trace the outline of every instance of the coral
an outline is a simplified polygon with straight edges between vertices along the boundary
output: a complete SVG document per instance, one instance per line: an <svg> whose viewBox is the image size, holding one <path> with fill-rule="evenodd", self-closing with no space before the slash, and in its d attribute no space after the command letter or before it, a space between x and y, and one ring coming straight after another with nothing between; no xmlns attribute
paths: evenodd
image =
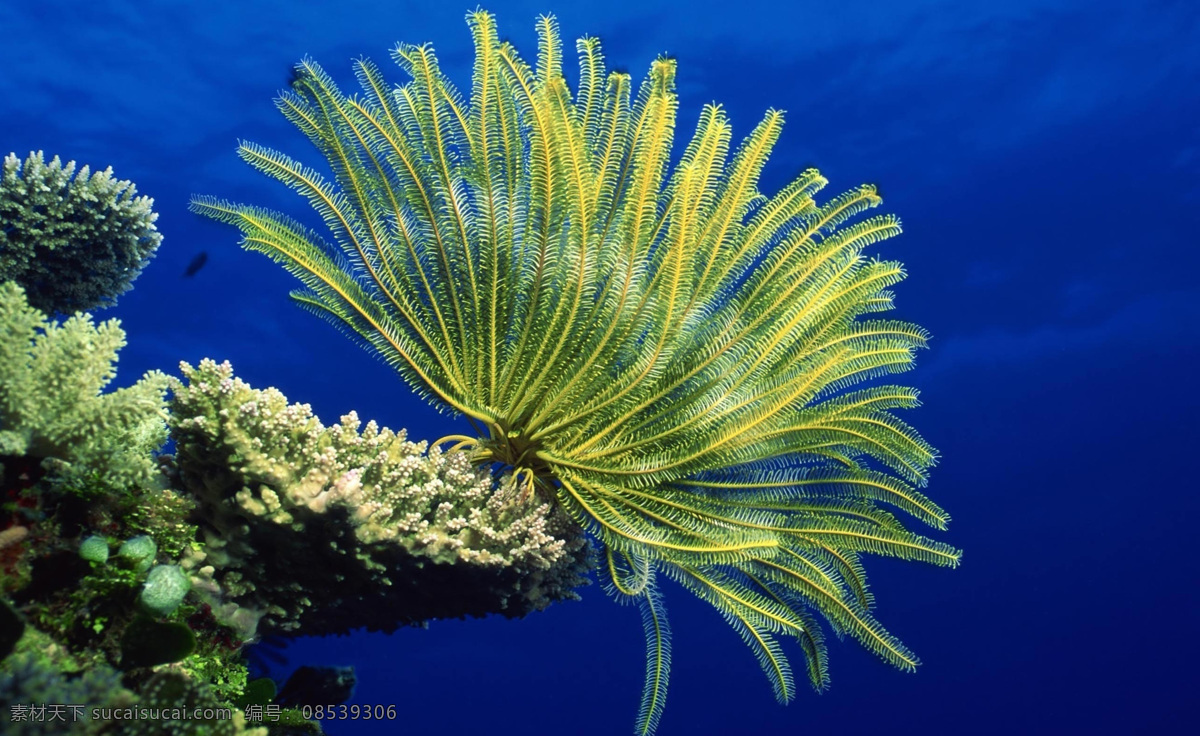
<svg viewBox="0 0 1200 736"><path fill-rule="evenodd" d="M127 290L162 240L154 225L158 215L151 210L153 199L138 195L132 182L114 179L111 168L92 173L87 165L75 172L75 161L63 165L57 156L46 165L41 151L29 154L23 165L14 153L4 158L0 190L0 281L14 280L27 290L30 304L45 312L66 314L112 304L117 296Z"/></svg>
<svg viewBox="0 0 1200 736"><path fill-rule="evenodd" d="M28 304L22 289L11 281L0 285L0 459L7 467L15 457L27 457L42 461L57 481L80 492L123 494L131 487L152 485L159 478L153 455L167 438L163 399L167 386L166 375L153 370L132 386L104 394L100 391L114 378L117 350L125 344L124 333L115 319L94 326L89 315L77 315L60 324L47 321L42 313Z"/></svg>
<svg viewBox="0 0 1200 736"><path fill-rule="evenodd" d="M28 635L0 667L0 733L13 736L91 736L96 733L111 736L267 736L269 728L248 726L244 713L218 698L213 690L177 664L157 668L135 689L129 689L122 683L122 673L104 662L81 668L59 646L39 635ZM215 709L230 709L228 716L218 714ZM281 711L284 716L292 716L291 711Z"/></svg>
<svg viewBox="0 0 1200 736"><path fill-rule="evenodd" d="M521 493L511 477L497 483L459 452L444 454L370 423L363 429L353 414L330 428L274 390L254 391L211 360L185 372L187 387L154 370L130 387L105 393L126 337L115 320L95 324L87 313L51 322L40 308L69 312L110 273L85 261L102 255L95 240L128 250L146 245L138 267L158 243L148 202L107 172L70 181L74 166L44 165L39 154L20 168L14 156L6 159L0 210L0 276L14 278L0 286L0 588L6 595L0 615L0 702L4 733L259 736L269 729L247 727L245 713L234 709L232 719L211 721L144 715L165 709L243 705L280 714L273 733L320 733L266 683L250 684L243 646L258 633L323 634L364 626L384 630L441 617L499 613L515 617L573 595L592 561L580 527L539 497ZM57 721L23 707L36 703L87 704L85 717ZM177 457L158 454L168 436L166 393L173 385ZM338 672L324 695L349 694L353 673ZM287 690L293 700L316 692L310 683Z"/></svg>
<svg viewBox="0 0 1200 736"><path fill-rule="evenodd" d="M195 575L197 592L207 591L217 617L266 634L285 632L324 634L364 627L385 631L434 618L479 616L494 612L516 617L573 594L587 565L588 547L576 527L546 504L498 491L489 474L471 468L465 455L430 450L370 421L363 429L354 413L343 417L341 423L325 428L307 405L292 404L276 389L256 390L234 376L230 364L204 360L196 369L185 363L180 367L189 384L176 385L170 411L180 483L198 499L197 515L205 542L203 551L186 563Z"/></svg>
<svg viewBox="0 0 1200 736"><path fill-rule="evenodd" d="M233 655L241 652L242 642L235 639L232 630L218 624L207 607L202 604L197 611L187 618L187 624L197 637L196 651L190 656L179 662L179 669L198 681L207 683L216 697L224 702L233 702L240 705L248 698L253 699L256 693L246 693L249 682L249 668L242 657ZM264 705L271 702L271 697L259 703Z"/></svg>
<svg viewBox="0 0 1200 736"><path fill-rule="evenodd" d="M163 396L167 377L154 371L130 388L102 394L101 390L113 377L116 352L125 340L115 320L96 326L84 314L54 325L26 303L22 288L10 282L0 285L0 462L7 519L0 517L1 582L16 606L4 602L5 646L13 620L27 644L0 663L0 702L7 717L0 730L17 734L162 733L226 734L263 732L224 723L128 724L82 720L66 722L19 710L31 703L71 703L124 708L164 702L152 689L158 675L149 668L182 659L177 676L187 679L186 691L203 690L206 703L231 702L246 684L240 642L229 647L230 629L216 624L195 633L185 621L197 608L187 605L190 580L175 563L196 545L197 527L187 522L193 503L169 487L155 453L167 439ZM113 682L126 687L106 696Z"/></svg>
<svg viewBox="0 0 1200 736"><path fill-rule="evenodd" d="M120 673L108 666L97 666L80 673L67 673L54 663L35 653L24 651L12 655L0 670L0 731L9 736L91 736L96 733L111 736L267 736L268 728L247 726L244 714L235 708L227 718L216 712L229 707L215 700L207 688L176 669L166 668L156 672L137 694L122 687ZM193 718L198 709L203 717L207 708L209 717Z"/></svg>

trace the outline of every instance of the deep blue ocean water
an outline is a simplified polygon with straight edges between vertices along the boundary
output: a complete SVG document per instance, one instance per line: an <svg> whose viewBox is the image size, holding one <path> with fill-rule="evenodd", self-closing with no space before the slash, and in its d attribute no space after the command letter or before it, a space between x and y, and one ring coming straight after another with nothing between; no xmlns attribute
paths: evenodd
<svg viewBox="0 0 1200 736"><path fill-rule="evenodd" d="M881 186L885 209L904 218L905 234L878 249L908 266L894 315L929 328L935 339L906 379L922 389L924 407L904 415L943 453L928 492L955 517L943 539L965 550L963 566L954 571L886 560L867 561L881 620L924 659L916 675L896 672L850 641L831 645L832 690L818 697L799 683L796 703L778 707L754 659L716 613L673 584L666 585L676 651L662 734L844 734L1179 733L1195 720L1200 590L1197 558L1200 323L1200 5L1193 1L1025 0L578 2L505 0L487 5L528 59L536 52L533 22L540 12L556 13L565 39L599 35L611 64L640 76L659 53L679 60L680 138L687 138L702 103L723 102L740 136L770 107L786 110L788 123L762 183L771 191L808 164L820 167L834 193L868 180ZM303 214L304 201L242 164L233 153L238 139L249 139L318 165L320 158L270 104L295 61L308 54L348 86L352 58L370 55L400 82L387 56L397 41L433 41L448 73L466 87L472 55L462 4L398 2L222 2L3 0L0 4L0 153L38 150L113 170L155 199L164 243L132 291L98 317L119 317L128 333L117 383L204 357L231 360L241 378L311 404L328 424L349 410L428 439L462 428L420 401L386 366L289 302L293 279L264 257L239 250L235 232L187 212L188 197L201 192ZM276 676L299 664L354 664L360 681L352 703L396 705L402 720L388 726L327 722L327 733L624 734L631 730L642 681L644 647L636 609L616 606L593 584L582 598L520 620L451 621L399 632L296 642ZM200 250L209 262L193 279L182 274Z"/></svg>

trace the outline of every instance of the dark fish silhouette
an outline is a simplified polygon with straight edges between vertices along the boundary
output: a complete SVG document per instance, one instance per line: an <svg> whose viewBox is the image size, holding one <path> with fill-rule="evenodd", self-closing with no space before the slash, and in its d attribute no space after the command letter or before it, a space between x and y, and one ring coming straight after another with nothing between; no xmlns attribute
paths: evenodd
<svg viewBox="0 0 1200 736"><path fill-rule="evenodd" d="M202 251L197 255L196 255L188 265L185 271L184 277L193 277L206 263L208 258L206 251Z"/></svg>

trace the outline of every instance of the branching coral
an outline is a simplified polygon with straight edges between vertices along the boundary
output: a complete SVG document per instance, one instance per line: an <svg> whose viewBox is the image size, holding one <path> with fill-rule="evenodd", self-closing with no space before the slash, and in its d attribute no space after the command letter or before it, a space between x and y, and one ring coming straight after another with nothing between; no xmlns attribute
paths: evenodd
<svg viewBox="0 0 1200 736"><path fill-rule="evenodd" d="M37 703L119 708L162 704L174 694L214 706L241 693L246 679L238 648L222 645L229 629L214 625L195 638L184 621L199 605L185 602L190 582L180 568L170 563L195 544L196 527L184 521L193 504L168 486L154 455L167 438L163 397L168 380L154 371L131 387L108 393L100 391L114 376L114 363L125 338L115 320L96 325L84 314L57 325L26 303L22 288L10 282L0 285L0 474L4 516L0 516L0 591L16 605L0 626L10 630L14 615L19 629L17 650L0 664L0 732L19 734L153 734L177 732L208 736L256 733L233 722L170 721L118 723L67 714L67 720L19 710ZM157 688L149 667L178 661L168 689Z"/></svg>
<svg viewBox="0 0 1200 736"><path fill-rule="evenodd" d="M161 237L154 225L158 215L151 210L153 199L136 195L136 188L131 182L114 178L110 168L92 173L87 165L76 171L73 160L64 166L57 156L46 165L42 152L30 153L23 163L12 153L4 159L0 188L0 281L13 280L25 287L31 304L46 313L70 313L111 304L117 296L127 290L158 247Z"/></svg>
<svg viewBox="0 0 1200 736"><path fill-rule="evenodd" d="M57 480L84 493L96 494L106 492L120 495L132 487L154 483L158 472L153 456L167 438L163 399L167 386L167 376L153 370L132 386L107 393L100 392L114 377L117 352L125 343L125 336L115 319L94 326L89 315L74 316L60 324L47 321L42 313L27 303L23 289L10 281L0 285L0 456L25 457L40 461L48 460Z"/></svg>
<svg viewBox="0 0 1200 736"><path fill-rule="evenodd" d="M428 619L497 613L516 617L572 595L587 562L587 548L577 527L547 504L499 490L488 473L472 468L463 453L444 454L370 422L363 428L354 413L325 428L305 404L292 404L276 389L256 390L233 376L231 365L206 360L197 368L182 364L188 386L177 385L171 407L180 482L198 499L206 552L191 564L218 613L248 628L260 613L259 631L317 634L346 631L356 627L387 630Z"/></svg>

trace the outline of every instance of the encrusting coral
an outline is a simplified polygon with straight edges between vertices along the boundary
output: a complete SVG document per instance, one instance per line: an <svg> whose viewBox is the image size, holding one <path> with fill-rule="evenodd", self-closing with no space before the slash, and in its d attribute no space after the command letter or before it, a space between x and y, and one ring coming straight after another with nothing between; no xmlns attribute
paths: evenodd
<svg viewBox="0 0 1200 736"><path fill-rule="evenodd" d="M0 281L13 280L27 289L30 304L45 312L66 314L110 305L125 291L152 257L162 238L154 224L157 214L152 211L153 199L136 195L136 188L130 181L115 179L111 168L93 172L86 165L76 171L74 161L63 165L57 155L47 165L41 151L29 154L24 163L13 153L4 158L0 183Z"/></svg>
<svg viewBox="0 0 1200 736"><path fill-rule="evenodd" d="M325 428L306 404L292 404L276 389L256 390L234 376L230 364L204 360L198 367L180 366L189 384L175 386L171 409L179 481L196 497L204 547L189 563L216 614L249 630L256 620L259 633L339 633L360 627L387 631L436 618L479 616L494 612L513 617L543 608L556 600L573 597L589 565L587 545L579 528L548 504L507 492L485 472L471 467L463 453L444 454L369 421L363 429L354 413Z"/></svg>

